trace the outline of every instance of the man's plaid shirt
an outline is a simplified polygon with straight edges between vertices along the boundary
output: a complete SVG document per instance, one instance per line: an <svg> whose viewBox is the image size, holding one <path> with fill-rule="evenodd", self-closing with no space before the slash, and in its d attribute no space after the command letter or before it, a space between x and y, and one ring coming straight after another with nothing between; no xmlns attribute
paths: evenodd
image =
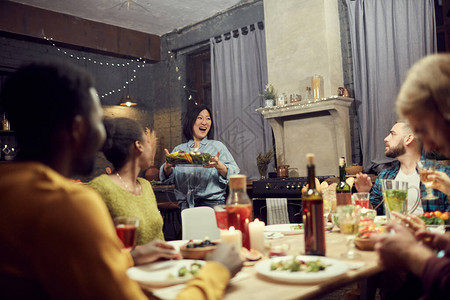
<svg viewBox="0 0 450 300"><path fill-rule="evenodd" d="M374 208L381 202L383 198L382 194L381 183L380 179L395 179L399 171L400 167L400 162L396 161L393 166L380 172L380 173L371 189L370 201ZM436 200L424 200L422 204L424 212L431 211L450 211L450 204L447 196L443 193L437 190L433 189L433 194L439 198ZM450 167L439 163L436 167L436 170L446 172L450 177ZM426 189L424 185L420 182L421 199L426 196ZM377 215L385 215L383 203L377 209Z"/></svg>

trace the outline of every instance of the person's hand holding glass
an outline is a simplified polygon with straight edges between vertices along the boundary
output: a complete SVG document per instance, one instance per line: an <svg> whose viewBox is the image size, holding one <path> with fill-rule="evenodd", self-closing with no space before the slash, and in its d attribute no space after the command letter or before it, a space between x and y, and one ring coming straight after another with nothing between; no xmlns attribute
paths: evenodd
<svg viewBox="0 0 450 300"><path fill-rule="evenodd" d="M355 250L354 243L353 243L355 235L357 234L359 229L360 213L360 206L352 205L342 205L337 207L337 214L339 222L339 227L342 234L348 235L347 241L348 249L347 253L342 253L341 256L350 259L356 258L361 256Z"/></svg>
<svg viewBox="0 0 450 300"><path fill-rule="evenodd" d="M434 200L438 198L434 194L433 196L432 190L433 180L429 177L434 174L436 165L436 161L427 159L425 160L421 160L417 163L417 167L420 177L421 182L425 185L427 193L428 194L426 196L421 199L425 200Z"/></svg>

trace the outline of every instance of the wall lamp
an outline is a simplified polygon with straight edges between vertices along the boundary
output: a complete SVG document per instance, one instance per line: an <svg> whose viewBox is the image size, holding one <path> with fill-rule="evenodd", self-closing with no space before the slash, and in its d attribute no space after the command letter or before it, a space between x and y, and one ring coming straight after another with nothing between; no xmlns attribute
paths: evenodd
<svg viewBox="0 0 450 300"><path fill-rule="evenodd" d="M120 104L120 106L125 106L129 107L137 105L137 103L133 101L129 95L127 95L125 99L124 98Z"/></svg>

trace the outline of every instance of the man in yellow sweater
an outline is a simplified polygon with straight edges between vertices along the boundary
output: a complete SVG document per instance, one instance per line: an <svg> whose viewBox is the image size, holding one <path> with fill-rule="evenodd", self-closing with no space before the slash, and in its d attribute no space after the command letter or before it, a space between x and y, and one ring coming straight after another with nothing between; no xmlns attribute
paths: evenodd
<svg viewBox="0 0 450 300"><path fill-rule="evenodd" d="M11 299L146 299L139 286L126 275L127 268L161 259L179 259L180 255L169 244L156 240L137 248L130 253L123 252L107 209L99 195L89 187L71 182L66 178L74 174L87 174L92 171L94 156L104 141L105 136L99 99L90 76L83 70L64 64L49 63L30 65L21 69L9 78L2 89L1 106L6 112L16 133L21 150L17 162L0 164L0 298ZM218 299L222 297L228 281L243 266L234 250L223 246L213 258L217 262L208 262L197 279L192 280L178 298L183 299Z"/></svg>

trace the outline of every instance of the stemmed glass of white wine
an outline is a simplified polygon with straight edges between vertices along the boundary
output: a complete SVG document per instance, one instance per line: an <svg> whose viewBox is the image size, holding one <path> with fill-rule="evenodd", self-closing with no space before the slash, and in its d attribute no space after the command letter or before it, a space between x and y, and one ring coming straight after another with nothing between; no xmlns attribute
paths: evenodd
<svg viewBox="0 0 450 300"><path fill-rule="evenodd" d="M347 252L341 254L341 256L345 258L352 259L360 257L361 255L355 251L354 241L355 235L359 232L360 212L360 206L354 205L342 205L337 207L337 213L339 221L339 227L342 234L348 235L347 240L347 244L348 248Z"/></svg>
<svg viewBox="0 0 450 300"><path fill-rule="evenodd" d="M417 167L420 177L421 182L423 183L426 188L427 195L421 199L425 200L433 200L438 199L438 197L434 195L433 196L431 185L432 187L433 182L434 181L429 179L429 175L430 175L434 174L436 166L436 162L435 160L425 159L426 160L421 160L417 163Z"/></svg>

